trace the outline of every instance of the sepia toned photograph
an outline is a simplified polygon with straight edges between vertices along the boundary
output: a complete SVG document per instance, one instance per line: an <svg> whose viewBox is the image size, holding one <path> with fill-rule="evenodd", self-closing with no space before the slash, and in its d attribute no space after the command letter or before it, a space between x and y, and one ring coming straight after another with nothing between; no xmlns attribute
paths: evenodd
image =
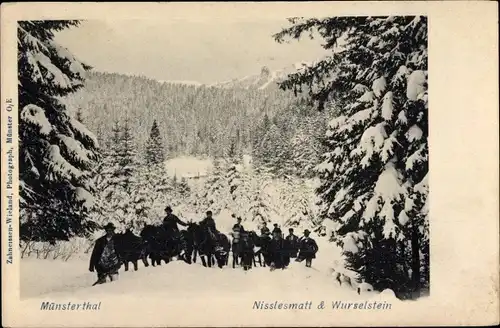
<svg viewBox="0 0 500 328"><path fill-rule="evenodd" d="M427 18L423 16L391 16L387 17L335 17L289 18L268 22L191 24L187 22L117 21L19 21L18 29L20 174L21 297L39 297L55 292L77 293L103 289L110 293L125 289L146 295L149 289L182 293L216 288L219 293L230 293L238 289L253 288L253 279L273 285L276 281L307 291L309 285L349 294L386 293L403 300L429 295L428 134L427 70ZM206 289L207 278L212 286Z"/></svg>
<svg viewBox="0 0 500 328"><path fill-rule="evenodd" d="M254 15L243 19L220 14L205 19L179 15L163 19L138 17L22 19L14 21L17 35L17 99L1 97L8 114L7 138L2 137L7 163L7 198L2 200L5 229L9 240L4 252L7 263L18 265L18 298L41 318L87 316L94 326L140 322L146 325L227 325L232 312L242 325L266 326L301 318L295 325L334 324L333 316L347 315L354 321L360 313L389 318L397 309L432 303L435 288L444 295L433 275L434 221L443 219L442 212L430 210L436 200L430 198L435 187L429 138L430 113L444 110L434 98L429 61L429 15L423 10L410 14L292 15L276 13L259 18ZM127 304L121 321L103 320L109 310L117 316L120 303ZM140 302L135 320L128 319L133 302ZM240 309L245 308L256 321L244 321ZM221 313L212 311L219 301Z"/></svg>

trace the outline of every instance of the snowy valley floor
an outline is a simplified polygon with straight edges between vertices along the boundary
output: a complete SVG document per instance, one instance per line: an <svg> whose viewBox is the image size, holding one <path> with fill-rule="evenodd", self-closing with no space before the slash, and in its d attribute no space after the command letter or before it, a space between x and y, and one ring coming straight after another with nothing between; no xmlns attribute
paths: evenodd
<svg viewBox="0 0 500 328"><path fill-rule="evenodd" d="M196 264L189 265L181 261L176 261L157 267L151 267L145 268L140 262L138 271L132 271L125 272L122 266L118 281L97 286L91 286L96 280L96 274L88 271L88 260L84 257L72 259L66 262L58 260L23 259L21 263L21 299L44 297L64 297L70 295L93 296L107 294L131 294L135 295L168 293L168 297L188 297L202 293L208 295L233 294L239 297L246 294L250 295L267 295L270 291L285 296L323 293L327 295L343 295L353 299L359 296L352 287L339 285L332 275L330 270L337 256L336 249L329 243L321 239L317 239L320 249L312 268L306 268L304 262L300 263L294 262L285 270L276 270L272 272L268 268L256 267L246 273L239 267L233 269L229 266L222 269L216 268L206 268L201 265L199 259Z"/></svg>

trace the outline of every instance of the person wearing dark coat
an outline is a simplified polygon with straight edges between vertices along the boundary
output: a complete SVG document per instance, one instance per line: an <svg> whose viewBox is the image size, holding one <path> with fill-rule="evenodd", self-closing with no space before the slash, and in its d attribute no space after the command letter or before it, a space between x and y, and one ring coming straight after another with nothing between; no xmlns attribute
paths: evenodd
<svg viewBox="0 0 500 328"><path fill-rule="evenodd" d="M178 224L179 225L184 226L188 226L188 224L180 220L177 216L172 213L172 209L169 205L165 208L166 216L163 220L163 227L166 231L175 232L173 233L179 232Z"/></svg>
<svg viewBox="0 0 500 328"><path fill-rule="evenodd" d="M233 225L231 234L233 239L232 241L233 261L233 269L238 262L240 252L241 240L243 232L245 231L241 223L242 220L241 217L237 217L237 223Z"/></svg>
<svg viewBox="0 0 500 328"><path fill-rule="evenodd" d="M271 260L271 267L275 269L284 269L288 266L289 262L288 246L286 241L282 237L281 231L275 231L273 235L273 239L270 241L268 250L270 254Z"/></svg>
<svg viewBox="0 0 500 328"><path fill-rule="evenodd" d="M306 267L311 267L312 261L315 257L316 252L317 253L318 249L317 242L316 244L315 240L309 237L310 233L310 232L307 228L304 232L304 236L301 240L300 239L298 260L301 261L305 259L306 261Z"/></svg>
<svg viewBox="0 0 500 328"><path fill-rule="evenodd" d="M253 242L249 236L248 232L244 231L241 235L241 239L239 247L239 251L240 253L239 255L241 259L241 264L243 268L244 271L251 269L253 261L254 253L254 246Z"/></svg>
<svg viewBox="0 0 500 328"><path fill-rule="evenodd" d="M293 228L289 228L289 235L285 238L287 242L288 246L289 254L290 258L295 258L297 257L298 247L299 241L298 243L298 238L294 233L293 234L294 230Z"/></svg>
<svg viewBox="0 0 500 328"><path fill-rule="evenodd" d="M206 212L206 216L200 223L200 225L204 227L204 228L208 230L213 234L215 234L217 231L215 222L212 216L212 211L208 211Z"/></svg>
<svg viewBox="0 0 500 328"><path fill-rule="evenodd" d="M275 233L279 233L282 237L282 232L277 223L274 223L274 227L272 233L273 237Z"/></svg>
<svg viewBox="0 0 500 328"><path fill-rule="evenodd" d="M241 221L242 223L242 219L241 217L237 217L237 223L234 224L232 230L233 232L237 231L241 232L240 233L244 231L244 226L243 228Z"/></svg>
<svg viewBox="0 0 500 328"><path fill-rule="evenodd" d="M267 228L267 223L265 222L263 222L263 227L261 229L261 236L269 237L271 234L271 233L268 227Z"/></svg>
<svg viewBox="0 0 500 328"><path fill-rule="evenodd" d="M105 283L108 276L112 282L118 279L118 271L121 266L121 260L118 252L116 248L115 226L111 223L108 223L104 228L107 234L97 239L90 259L89 271L93 272L97 271L98 281L93 285Z"/></svg>
<svg viewBox="0 0 500 328"><path fill-rule="evenodd" d="M188 224L179 219L173 212L171 207L167 206L165 209L166 215L164 219L162 224L163 228L172 238L172 242L174 249L177 249L177 252L181 253L182 243L182 239L181 241L182 236L178 227L178 224L185 227L189 225Z"/></svg>

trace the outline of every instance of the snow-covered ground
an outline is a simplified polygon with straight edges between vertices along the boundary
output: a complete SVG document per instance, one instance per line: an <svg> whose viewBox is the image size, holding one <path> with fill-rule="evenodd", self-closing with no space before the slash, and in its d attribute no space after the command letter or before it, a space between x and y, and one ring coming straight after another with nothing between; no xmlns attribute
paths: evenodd
<svg viewBox="0 0 500 328"><path fill-rule="evenodd" d="M328 253L323 248L312 268L306 268L303 263L292 262L286 270L271 271L267 268L258 267L246 272L239 268L205 268L198 263L190 265L177 261L158 267L145 268L141 265L138 271L120 272L119 280L101 285L91 286L95 279L95 274L88 272L88 262L81 260L72 260L68 262L41 260L23 260L21 264L21 298L23 307L39 309L44 302L52 302L61 304L89 302L101 304L100 311L85 312L71 311L37 311L37 322L72 322L76 326L80 320L86 323L90 320L101 326L118 326L193 325L197 326L214 325L234 325L245 322L254 322L254 325L262 326L262 322L271 323L287 322L292 326L294 318L306 320L312 324L320 319L315 315L326 315L326 312L317 312L315 308L320 301L325 301L326 307L330 309L333 301L351 302L356 301L362 302L385 301L393 303L400 302L390 293L358 292L346 285L340 286L330 274L328 270L323 271L323 264L327 262ZM254 304L258 301L292 303L314 302L313 312L304 310L268 311L255 309ZM338 320L332 317L332 324Z"/></svg>
<svg viewBox="0 0 500 328"><path fill-rule="evenodd" d="M192 293L209 293L215 292L222 293L254 293L258 294L265 293L271 286L294 293L304 293L311 290L345 294L347 296L357 295L354 288L346 286L341 287L331 274L331 270L339 256L338 250L332 243L328 243L324 238L316 237L320 249L313 263L313 268L307 269L303 263L292 262L287 270L277 270L272 272L267 268L257 267L248 272L244 272L241 268L224 267L223 269L202 267L198 259L197 264L188 265L181 261L175 261L160 267L151 267L145 268L140 262L139 270L126 272L121 268L119 281L101 286L90 287L96 281L96 274L88 271L88 258L76 257L67 261L26 258L21 261L21 298L54 297L73 295L115 294L124 292L144 294L164 292L168 290L169 295L188 296ZM340 266L336 270L343 270Z"/></svg>
<svg viewBox="0 0 500 328"><path fill-rule="evenodd" d="M165 166L170 177L185 178L189 178L199 176L206 176L210 171L213 167L213 162L209 159L200 159L190 156L181 156L169 160L165 162Z"/></svg>

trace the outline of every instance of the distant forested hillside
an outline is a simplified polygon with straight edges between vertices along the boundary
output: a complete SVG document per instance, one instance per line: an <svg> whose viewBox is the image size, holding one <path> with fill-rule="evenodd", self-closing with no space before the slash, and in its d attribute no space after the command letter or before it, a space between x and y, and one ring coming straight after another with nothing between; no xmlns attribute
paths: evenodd
<svg viewBox="0 0 500 328"><path fill-rule="evenodd" d="M273 171L284 171L282 163L289 161L288 168L293 171L303 171L308 164L298 167L292 160L291 150L293 146L304 146L308 153L306 161L316 162L316 154L311 154L311 147L323 131L324 117L310 110L304 100L290 92L276 88L252 89L189 85L177 83L161 82L143 77L130 76L112 73L90 72L83 89L65 99L68 105L90 130L96 134L102 148L108 147L113 135L113 127L117 124L124 124L127 120L133 136L133 141L139 154L144 152L153 121L156 120L164 144L166 159L181 155L207 156L215 158L240 158L244 153L253 155L256 162L269 167ZM304 151L294 157L300 162L304 162Z"/></svg>
<svg viewBox="0 0 500 328"><path fill-rule="evenodd" d="M158 121L159 128L162 133L169 156L180 154L205 155L227 157L232 143L236 143L237 149L250 151L252 135L256 123L263 119L265 114L272 116L277 112L289 106L295 101L294 97L282 91L266 92L261 90L225 89L215 87L195 86L171 83L163 83L147 78L113 74L92 72L81 91L77 92L68 99L74 109L81 109L83 122L97 135L99 140L105 143L110 139L114 122L123 122L128 119L134 135L137 146L141 148L146 140L154 120Z"/></svg>

